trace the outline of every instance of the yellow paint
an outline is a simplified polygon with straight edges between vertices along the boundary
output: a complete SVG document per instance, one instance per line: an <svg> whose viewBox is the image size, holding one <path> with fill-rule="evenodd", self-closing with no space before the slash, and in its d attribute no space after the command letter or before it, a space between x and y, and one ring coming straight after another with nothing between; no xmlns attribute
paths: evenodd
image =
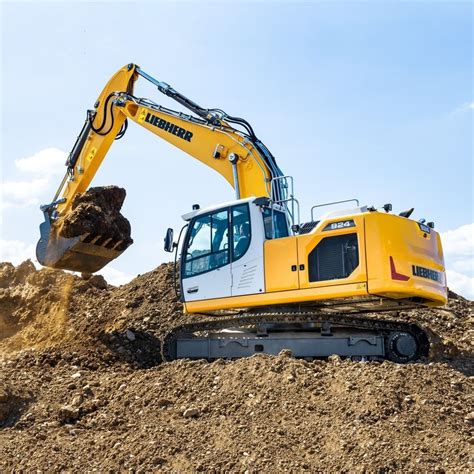
<svg viewBox="0 0 474 474"><path fill-rule="evenodd" d="M365 216L368 280L368 287L371 294L397 298L403 298L415 296L431 300L433 305L443 305L447 302L446 293L445 269L442 249L439 234L432 229L429 235L421 232L417 223L409 219L390 214L376 213L370 213ZM425 278L414 276L412 270L413 265L419 266L436 271L441 275L442 281L438 282ZM390 256L393 259L397 273L410 277L407 281L400 281L392 278L390 264Z"/></svg>
<svg viewBox="0 0 474 474"><path fill-rule="evenodd" d="M366 290L358 288L355 284L336 285L317 288L312 288L284 291L273 292L262 294L256 294L248 295L191 302L185 303L185 312L190 313L212 311L222 309L242 309L250 307L293 303L297 303L347 297L347 295L358 296L367 296Z"/></svg>
<svg viewBox="0 0 474 474"><path fill-rule="evenodd" d="M285 238L275 239L265 241L264 246L265 278L265 286L267 292L279 291L299 288L297 244L297 239L294 237L289 237ZM291 270L293 266L296 267L296 271Z"/></svg>

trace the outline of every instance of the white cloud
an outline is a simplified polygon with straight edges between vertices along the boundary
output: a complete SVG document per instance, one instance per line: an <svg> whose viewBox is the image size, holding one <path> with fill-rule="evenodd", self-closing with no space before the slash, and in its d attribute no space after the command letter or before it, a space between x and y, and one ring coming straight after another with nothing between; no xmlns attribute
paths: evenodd
<svg viewBox="0 0 474 474"><path fill-rule="evenodd" d="M115 286L119 286L127 283L132 280L134 276L125 273L119 270L112 267L106 266L98 273L104 277L108 283Z"/></svg>
<svg viewBox="0 0 474 474"><path fill-rule="evenodd" d="M473 256L474 250L474 223L470 224L464 225L454 230L452 230L442 233L442 243L445 254L451 254L457 256Z"/></svg>
<svg viewBox="0 0 474 474"><path fill-rule="evenodd" d="M16 240L0 240L0 262L10 262L17 265L24 261L28 259L34 261L36 260L35 253L35 246L32 244L28 244L24 242Z"/></svg>
<svg viewBox="0 0 474 474"><path fill-rule="evenodd" d="M459 273L453 270L447 269L447 275L448 287L465 298L474 299L474 276L468 276L464 274Z"/></svg>
<svg viewBox="0 0 474 474"><path fill-rule="evenodd" d="M2 208L21 206L35 205L40 202L40 197L48 190L49 184L48 179L42 178L37 178L27 181L6 181L2 183L0 194L0 203Z"/></svg>
<svg viewBox="0 0 474 474"><path fill-rule="evenodd" d="M456 109L451 113L451 115L455 115L462 112L466 112L472 110L474 110L474 102L467 102L465 103Z"/></svg>
<svg viewBox="0 0 474 474"><path fill-rule="evenodd" d="M441 238L445 257L445 262L447 270L447 278L449 288L467 298L474 299L474 223L461 226L456 229L445 232L441 234Z"/></svg>
<svg viewBox="0 0 474 474"><path fill-rule="evenodd" d="M38 152L31 156L15 160L15 166L20 173L34 175L29 179L9 180L2 182L0 196L0 209L12 207L20 207L39 204L42 201L47 200L48 192L52 195L56 189L52 178L65 172L64 164L67 157L67 153L56 148L48 148Z"/></svg>
<svg viewBox="0 0 474 474"><path fill-rule="evenodd" d="M29 157L18 159L14 161L15 165L20 172L31 173L36 175L43 176L60 175L65 172L64 166L68 155L67 153L57 148L49 148L42 150Z"/></svg>

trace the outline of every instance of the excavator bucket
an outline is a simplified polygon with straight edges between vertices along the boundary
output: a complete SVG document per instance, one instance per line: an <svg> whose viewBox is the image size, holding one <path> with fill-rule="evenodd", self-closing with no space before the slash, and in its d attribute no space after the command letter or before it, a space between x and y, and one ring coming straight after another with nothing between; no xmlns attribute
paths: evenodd
<svg viewBox="0 0 474 474"><path fill-rule="evenodd" d="M99 235L84 234L77 237L69 238L60 237L51 224L51 218L47 212L44 212L45 220L40 226L40 239L37 244L36 251L36 255L38 260L41 265L53 268L68 270L86 273L93 273L98 271L108 264L112 260L116 258L127 249L131 242L118 241Z"/></svg>

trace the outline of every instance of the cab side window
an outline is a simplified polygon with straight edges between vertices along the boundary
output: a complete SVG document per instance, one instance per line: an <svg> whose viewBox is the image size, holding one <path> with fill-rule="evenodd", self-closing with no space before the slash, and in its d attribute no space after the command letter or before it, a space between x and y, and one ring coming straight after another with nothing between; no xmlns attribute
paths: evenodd
<svg viewBox="0 0 474 474"><path fill-rule="evenodd" d="M272 210L268 208L263 208L263 218L264 222L265 234L266 239L289 237L289 231L286 216L284 212L273 210L273 229L272 226Z"/></svg>
<svg viewBox="0 0 474 474"><path fill-rule="evenodd" d="M194 276L217 268L226 265L230 263L229 246L229 215L228 210L221 210L213 213L198 217L194 222L187 245L184 269L184 278Z"/></svg>
<svg viewBox="0 0 474 474"><path fill-rule="evenodd" d="M251 236L251 229L249 208L248 204L242 204L232 208L232 233L233 251L232 260L235 261L244 255L250 246Z"/></svg>

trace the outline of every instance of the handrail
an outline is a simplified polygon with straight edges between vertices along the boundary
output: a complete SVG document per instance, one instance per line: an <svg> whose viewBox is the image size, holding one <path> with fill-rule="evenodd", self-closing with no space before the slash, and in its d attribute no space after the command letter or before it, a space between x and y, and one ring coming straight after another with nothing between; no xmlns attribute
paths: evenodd
<svg viewBox="0 0 474 474"><path fill-rule="evenodd" d="M356 203L358 207L360 206L359 201L359 200L354 198L352 199L344 200L326 203L324 204L314 205L311 209L311 221L314 221L313 210L319 207L323 207L327 206L349 202L356 202Z"/></svg>
<svg viewBox="0 0 474 474"><path fill-rule="evenodd" d="M290 218L291 222L291 227L296 224L299 224L300 218L300 205L298 200L294 196L294 180L292 176L288 175L273 177L270 184L270 189L272 198L271 203L271 208L272 238L276 237L275 236L274 223L274 219L273 215L274 211L274 204L281 205L287 210L287 214ZM289 187L289 192L285 193L289 196L284 199L273 200L273 186L274 182L279 181L283 181L283 187L288 189ZM289 208L288 203L291 203L291 211ZM297 216L295 213L295 204L296 208Z"/></svg>

